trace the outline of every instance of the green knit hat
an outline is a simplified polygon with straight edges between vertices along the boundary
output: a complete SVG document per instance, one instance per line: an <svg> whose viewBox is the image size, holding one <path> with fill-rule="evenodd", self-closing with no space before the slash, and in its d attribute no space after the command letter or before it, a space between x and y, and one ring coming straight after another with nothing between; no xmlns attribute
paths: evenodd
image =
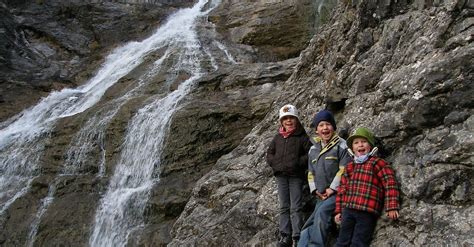
<svg viewBox="0 0 474 247"><path fill-rule="evenodd" d="M375 138L373 134L369 129L365 128L357 128L353 134L347 139L347 143L350 149L352 149L352 143L355 138L362 138L366 139L373 149L374 146L375 148Z"/></svg>

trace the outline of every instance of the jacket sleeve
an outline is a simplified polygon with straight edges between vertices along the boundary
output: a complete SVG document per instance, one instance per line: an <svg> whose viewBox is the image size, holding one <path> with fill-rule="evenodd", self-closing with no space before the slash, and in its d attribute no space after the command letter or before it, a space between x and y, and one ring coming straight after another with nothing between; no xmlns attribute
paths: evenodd
<svg viewBox="0 0 474 247"><path fill-rule="evenodd" d="M344 172L344 170L346 166L352 159L347 150L347 146L345 142L346 141L342 142L338 145L338 152L339 170L336 174L336 175L330 185L330 188L335 191L337 191L340 183L341 181L341 177Z"/></svg>
<svg viewBox="0 0 474 247"><path fill-rule="evenodd" d="M399 191L397 183L394 172L390 165L382 160L379 160L382 162L380 166L381 169L378 171L377 175L380 179L384 188L385 193L384 197L385 211L395 210L400 210L399 197Z"/></svg>
<svg viewBox="0 0 474 247"><path fill-rule="evenodd" d="M309 152L308 150L308 159L307 163L308 165L308 176L307 174L308 184L310 189L310 193L313 194L316 189L316 186L314 178L315 174L315 172L312 165L312 160L310 159L314 158L310 156L311 148Z"/></svg>
<svg viewBox="0 0 474 247"><path fill-rule="evenodd" d="M335 214L341 213L342 212L343 204L343 200L346 193L347 185L349 181L350 175L352 172L352 164L348 164L347 167L341 177L341 182L339 186L338 191L336 195L336 201L335 210Z"/></svg>
<svg viewBox="0 0 474 247"><path fill-rule="evenodd" d="M268 165L273 168L274 166L274 159L276 150L275 147L275 138L273 138L267 150L266 156L266 160Z"/></svg>

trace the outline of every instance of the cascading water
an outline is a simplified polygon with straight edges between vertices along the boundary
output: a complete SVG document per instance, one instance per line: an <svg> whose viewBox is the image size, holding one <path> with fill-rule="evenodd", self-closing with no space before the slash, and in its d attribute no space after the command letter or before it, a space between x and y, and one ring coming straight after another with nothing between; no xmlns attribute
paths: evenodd
<svg viewBox="0 0 474 247"><path fill-rule="evenodd" d="M57 178L51 182L47 196L42 199L29 233L28 245L33 246L41 218L53 201L56 191L56 186L61 176L68 176L80 174L89 157L88 153L93 149L95 144L104 142L106 128L121 107L131 99L138 96L142 87L152 81L152 77L164 69L163 62L167 60L167 66L173 68L165 73L171 77L183 73L189 76L177 89L166 94L157 95L130 120L120 155L107 190L100 203L89 243L93 246L107 246L126 245L128 236L143 225L143 212L151 188L158 180L157 172L160 164L160 155L170 120L178 104L192 88L195 81L203 74L202 61L210 61L212 68L217 69L217 63L208 47L202 47L194 30L197 19L206 15L219 2L201 0L192 8L180 10L174 15L150 37L140 42L132 42L113 51L94 77L81 87L54 92L42 100L38 105L26 110L1 125L6 127L0 130L0 217L13 202L29 191L33 179L40 174L40 158L49 140L49 135L60 119L82 113L97 103L108 89L124 76L143 63L147 56L159 50L162 55L134 85L122 96L104 104L93 113L73 138L66 154L66 160ZM101 158L97 175L101 178L105 173L105 149L101 146ZM217 50L221 50L232 64L236 62L222 44L217 41L211 41Z"/></svg>
<svg viewBox="0 0 474 247"><path fill-rule="evenodd" d="M38 162L47 141L47 137L59 119L80 113L97 103L105 92L122 77L140 64L143 58L153 47L145 47L137 46L134 42L118 49L108 56L104 65L92 79L82 86L75 89L66 89L52 93L35 106L20 113L13 122L0 131L0 180L1 193L0 198L0 214L4 212L13 201L27 191L32 178L37 174Z"/></svg>
<svg viewBox="0 0 474 247"><path fill-rule="evenodd" d="M21 196L27 191L33 177L37 174L38 162L43 150L48 135L59 119L81 113L99 101L103 94L122 77L127 74L138 65L142 63L147 54L166 45L167 41L165 36L155 35L141 42L132 42L116 50L108 56L104 65L92 79L82 86L75 89L65 89L61 91L52 93L35 106L20 113L11 124L0 130L0 206L0 214L2 214L14 200Z"/></svg>
<svg viewBox="0 0 474 247"><path fill-rule="evenodd" d="M110 122L124 104L138 95L140 90L146 85L150 83L150 79L159 72L162 62L169 57L169 52L166 52L161 58L154 62L148 72L139 78L138 83L134 84L134 87L128 90L126 94L109 102L104 106L98 110L93 115L78 132L74 137L67 152L66 162L63 169L64 176L68 174L72 175L78 173L90 157L89 154L94 148L94 144L99 143L101 151L101 159L99 163L99 171L98 176L103 176L105 172L105 154L104 143L106 128Z"/></svg>
<svg viewBox="0 0 474 247"><path fill-rule="evenodd" d="M199 1L193 8L181 10L169 19L168 23L158 30L159 36L165 36L168 43L167 49L173 52L177 59L177 64L172 67L176 73L184 72L191 76L179 85L177 89L164 96L158 96L138 112L129 123L122 151L106 193L102 199L96 215L94 229L89 242L91 246L122 246L128 243L129 237L143 226L143 213L152 187L158 180L156 173L160 165L160 157L167 130L173 114L176 110L179 102L186 96L193 86L193 82L202 75L201 62L208 53L203 51L194 29L195 21L198 17L206 15L211 9L201 10L208 1Z"/></svg>
<svg viewBox="0 0 474 247"><path fill-rule="evenodd" d="M134 86L124 95L108 103L97 111L76 134L68 148L66 161L62 171L49 187L47 196L41 201L41 205L31 225L27 245L32 246L34 244L40 221L42 217L54 199L54 195L56 191L57 183L59 183L62 176L72 176L80 174L84 163L90 158L89 154L94 148L94 143L104 143L106 127L118 111L122 105L132 98L137 95L137 93L149 80L152 75L156 74L158 69L163 61L169 56L166 52L160 59L155 62L149 72L142 76ZM105 172L105 150L102 144L100 148L102 153L99 165L99 177L103 176Z"/></svg>

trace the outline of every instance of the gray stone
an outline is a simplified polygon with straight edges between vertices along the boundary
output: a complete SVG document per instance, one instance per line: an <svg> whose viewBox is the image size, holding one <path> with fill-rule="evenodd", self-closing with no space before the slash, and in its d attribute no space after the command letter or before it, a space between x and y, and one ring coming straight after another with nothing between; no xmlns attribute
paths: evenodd
<svg viewBox="0 0 474 247"><path fill-rule="evenodd" d="M385 148L389 151L386 158L393 165L400 183L403 203L400 220L393 222L383 217L379 220L373 246L471 245L473 232L471 225L473 169L472 104L467 102L473 92L471 85L473 66L470 62L474 55L472 42L449 42L469 30L463 27L468 19L461 12L449 13L459 1L427 5L418 1L414 4L423 4L419 9L393 2L398 8L389 8L387 3L379 5L374 1L361 1L356 8L337 9L331 21L314 37L306 50L302 52L296 71L283 86L281 96L276 100L274 109L244 140L236 149L218 161L214 169L197 183L187 206L173 228L173 240L171 246L221 243L219 236L236 239L234 245L265 245L276 241L275 232L277 228L277 195L271 192L274 184L264 158L265 148L275 130L275 121L277 106L289 102L298 106L305 124L309 123L312 115L324 107L334 107L337 121L351 128L365 126L373 129L377 136L382 137ZM236 181L255 173L260 174L259 190L250 197L258 204L262 203L258 210L239 208L246 217L251 214L256 221L262 220L262 214L273 214L264 219L266 227L248 231L251 224L236 221L225 214L228 206L233 210L241 204L228 205L225 201L226 196L219 189L223 181ZM226 170L237 165L242 166L242 172L231 177ZM224 233L209 225L220 225L231 228ZM249 142L260 147L248 152ZM234 182L236 189L244 190L240 182ZM201 224L199 219L206 219L206 224ZM342 102L342 106L336 107L335 102ZM205 185L206 193L200 193ZM340 57L348 57L344 62ZM247 200L242 195L239 200ZM349 40L350 45L343 45Z"/></svg>

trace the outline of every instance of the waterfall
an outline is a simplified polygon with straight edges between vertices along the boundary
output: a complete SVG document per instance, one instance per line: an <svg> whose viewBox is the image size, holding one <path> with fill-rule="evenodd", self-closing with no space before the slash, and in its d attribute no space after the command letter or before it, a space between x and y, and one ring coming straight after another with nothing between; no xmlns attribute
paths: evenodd
<svg viewBox="0 0 474 247"><path fill-rule="evenodd" d="M150 83L151 78L159 72L161 65L169 56L169 52L167 50L164 55L156 61L153 64L146 74L143 75L139 78L137 83L123 95L120 97L112 100L96 111L93 115L76 134L73 138L67 151L66 160L62 173L65 175L73 175L81 171L81 169L90 157L87 155L93 150L96 143L100 143L101 159L99 163L99 171L98 176L103 176L105 172L105 151L104 147L105 137L105 132L108 125L113 118L118 112L121 107L131 99L137 96L142 88L146 85Z"/></svg>
<svg viewBox="0 0 474 247"><path fill-rule="evenodd" d="M141 227L143 214L150 190L159 178L154 171L159 168L161 151L169 123L178 103L187 93L199 75L195 76L182 83L179 88L163 98L156 100L139 111L129 125L123 151L112 178L107 192L96 215L95 226L90 242L91 246L110 246L125 245L129 235Z"/></svg>
<svg viewBox="0 0 474 247"><path fill-rule="evenodd" d="M207 14L212 9L202 10L207 1L200 0L193 8L181 10L169 19L168 23L157 31L157 35L164 36L169 43L167 49L174 52L177 57L177 64L173 67L176 72L184 71L191 76L179 85L177 89L164 96L159 95L137 113L128 124L125 140L122 146L122 150L107 190L96 213L94 228L89 242L91 246L122 246L126 245L131 235L138 232L144 226L143 214L152 188L159 180L160 157L170 121L180 102L192 89L195 81L203 75L203 70L200 62L211 53L201 46L194 28L196 19Z"/></svg>
<svg viewBox="0 0 474 247"><path fill-rule="evenodd" d="M217 70L221 60L217 60L211 55L217 52L230 63L237 63L224 45L216 40L209 42L207 47L202 47L195 29L196 21L203 19L220 1L200 0L194 7L180 10L168 18L167 22L157 29L154 34L140 42L131 42L112 51L94 76L80 87L56 91L41 100L37 105L25 110L14 117L0 124L0 191L0 218L13 202L29 192L33 180L41 174L40 157L51 139L50 134L61 119L79 114L96 105L108 89L138 66L143 65L146 58L160 54L159 58L146 68L146 72L127 88L124 94L114 99L104 102L88 113L86 121L74 135L66 151L64 164L49 185L47 196L42 199L30 227L27 244L33 247L41 219L55 199L56 189L62 178L69 176L77 176L88 173L86 164L91 162L91 153L99 148L97 177L102 177L107 173L112 174L108 187L99 203L89 241L91 246L107 246L126 245L129 235L143 226L143 213L151 189L159 180L160 157L171 119L179 104L193 88L196 81L209 69ZM106 171L106 160L105 135L107 127L124 104L135 98L140 97L143 89L154 81L156 74L166 74L167 82L173 83L180 73L190 77L180 84L177 89L155 95L146 100L144 107L137 112L129 122L119 157L114 165L114 171Z"/></svg>
<svg viewBox="0 0 474 247"><path fill-rule="evenodd" d="M106 128L121 106L131 99L137 96L138 92L145 84L149 83L149 79L156 74L158 69L163 61L169 56L166 52L162 57L155 62L148 72L140 77L137 83L122 96L107 103L95 112L80 130L74 136L69 146L66 156L66 160L61 172L49 187L47 196L41 200L41 204L31 225L28 240L28 246L33 246L37 234L40 221L42 217L54 199L57 185L60 181L61 177L70 175L72 176L81 174L81 169L90 157L89 154L94 148L94 143L101 143L101 151L98 177L104 176L105 170L105 150L103 146Z"/></svg>
<svg viewBox="0 0 474 247"><path fill-rule="evenodd" d="M60 119L83 112L98 102L104 93L122 77L142 63L147 54L167 45L169 35L180 36L172 26L167 26L166 31L171 34L156 34L141 42L132 42L116 50L106 57L106 61L94 77L85 84L75 89L65 89L61 91L53 92L47 97L43 99L35 106L22 112L7 122L11 122L8 126L0 130L0 215L9 207L8 206L27 191L34 176L38 174L38 162L51 131Z"/></svg>
<svg viewBox="0 0 474 247"><path fill-rule="evenodd" d="M45 144L48 140L48 135L60 119L83 112L98 102L104 93L122 77L127 74L134 68L140 64L147 53L152 51L153 46L144 47L135 42L115 50L107 57L103 67L98 71L96 75L85 84L75 89L65 89L61 91L53 92L47 97L42 99L37 105L15 116L13 121L6 127L0 130L0 189L0 214L4 212L12 202L26 191L33 177L38 174L38 161L42 153Z"/></svg>

